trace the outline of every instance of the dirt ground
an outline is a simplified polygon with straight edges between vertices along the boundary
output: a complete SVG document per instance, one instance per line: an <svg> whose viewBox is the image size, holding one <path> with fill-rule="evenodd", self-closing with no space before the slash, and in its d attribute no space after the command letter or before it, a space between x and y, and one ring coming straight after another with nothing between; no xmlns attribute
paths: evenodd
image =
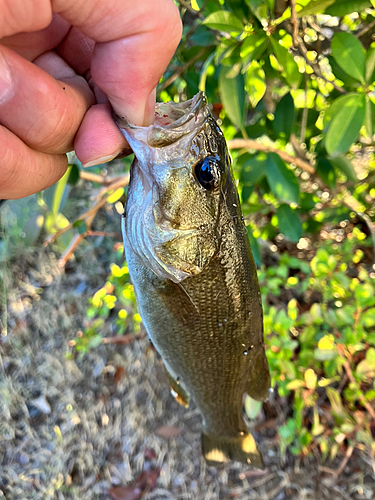
<svg viewBox="0 0 375 500"><path fill-rule="evenodd" d="M87 299L102 285L110 265L98 248L86 244L76 253L76 261L63 273L57 265L56 255L49 249L20 254L3 272L8 304L8 334L0 339L0 496L8 500L91 499L148 500L222 500L226 499L249 500L312 500L375 499L375 465L365 455L356 450L338 477L326 469L336 470L342 464L342 456L332 463L319 464L318 460L300 460L287 454L285 461L280 458L276 426L283 422L283 407L272 398L253 425L267 468L263 472L234 463L220 468L207 467L201 455L200 446L201 419L194 405L187 410L177 404L171 396L161 360L145 335L126 345L102 345L92 350L82 359L67 356L72 350L69 343L83 327ZM272 411L277 418L269 420Z"/></svg>

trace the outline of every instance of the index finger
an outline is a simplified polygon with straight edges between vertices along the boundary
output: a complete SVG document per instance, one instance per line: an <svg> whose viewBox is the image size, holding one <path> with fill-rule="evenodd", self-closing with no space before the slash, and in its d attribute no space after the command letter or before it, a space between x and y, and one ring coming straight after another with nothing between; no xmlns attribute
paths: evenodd
<svg viewBox="0 0 375 500"><path fill-rule="evenodd" d="M97 42L92 61L92 75L96 84L107 94L117 114L125 116L131 122L142 125L153 120L153 107L147 100L164 72L181 38L182 28L179 12L173 0L36 0L28 3L24 0L0 0L0 38L22 32L31 32L45 29L51 22L53 13L59 14L84 34Z"/></svg>
<svg viewBox="0 0 375 500"><path fill-rule="evenodd" d="M165 70L181 38L182 27L179 12L172 0L105 0L56 0L52 2L53 10L58 13L84 34L97 42L91 64L92 79L107 95L117 114L124 116L132 123L145 125L153 121L154 106L150 103L149 97Z"/></svg>

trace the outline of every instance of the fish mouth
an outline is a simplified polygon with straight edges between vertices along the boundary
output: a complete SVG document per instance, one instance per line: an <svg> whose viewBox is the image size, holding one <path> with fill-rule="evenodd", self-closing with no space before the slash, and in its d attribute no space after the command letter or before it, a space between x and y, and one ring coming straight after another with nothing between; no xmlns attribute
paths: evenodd
<svg viewBox="0 0 375 500"><path fill-rule="evenodd" d="M191 99L187 101L178 103L171 102L163 103L157 103L155 109L155 119L154 124L148 127L142 127L134 125L127 121L125 117L121 117L114 115L116 123L132 148L136 141L141 141L150 147L159 148L173 144L185 135L195 132L203 125L210 113L208 108L205 94L201 91Z"/></svg>

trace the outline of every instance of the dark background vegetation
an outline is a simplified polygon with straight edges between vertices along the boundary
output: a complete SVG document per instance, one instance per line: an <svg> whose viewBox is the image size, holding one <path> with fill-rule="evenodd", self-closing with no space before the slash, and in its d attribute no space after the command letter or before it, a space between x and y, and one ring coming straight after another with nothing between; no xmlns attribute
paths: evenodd
<svg viewBox="0 0 375 500"><path fill-rule="evenodd" d="M161 362L144 333L122 252L119 219L125 200L131 158L83 170L73 154L68 172L54 187L24 200L6 202L0 208L0 495L10 499L152 499L276 499L373 498L375 494L375 227L375 83L375 5L373 1L319 0L282 1L224 0L178 0L184 24L184 37L159 87L159 100L189 100L199 90L204 90L228 141L251 245L257 263L264 308L265 338L274 391L263 406L247 398L244 408L264 455L267 469L261 473L233 463L219 469L207 468L200 454L200 418L194 407L184 411L168 394L168 386Z"/></svg>

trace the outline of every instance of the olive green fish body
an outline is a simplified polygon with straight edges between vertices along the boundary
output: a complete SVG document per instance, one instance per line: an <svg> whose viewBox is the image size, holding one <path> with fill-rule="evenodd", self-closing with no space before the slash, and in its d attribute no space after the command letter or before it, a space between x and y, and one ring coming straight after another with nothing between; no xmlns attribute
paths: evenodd
<svg viewBox="0 0 375 500"><path fill-rule="evenodd" d="M141 128L126 128L124 132L137 157L132 168L124 224L125 252L130 274L134 285L143 322L156 348L164 360L175 390L185 399L190 396L201 411L203 418L203 451L207 461L218 462L234 459L261 467L262 461L255 443L244 422L242 405L244 392L259 400L267 399L269 387L269 372L263 345L262 309L255 265L251 252L230 167L230 160L223 135L210 114L203 95L199 93L182 111L170 104L172 111L164 107L159 112L172 133L172 140L161 125L161 130L149 129L146 135ZM168 123L173 111L178 115Z"/></svg>

